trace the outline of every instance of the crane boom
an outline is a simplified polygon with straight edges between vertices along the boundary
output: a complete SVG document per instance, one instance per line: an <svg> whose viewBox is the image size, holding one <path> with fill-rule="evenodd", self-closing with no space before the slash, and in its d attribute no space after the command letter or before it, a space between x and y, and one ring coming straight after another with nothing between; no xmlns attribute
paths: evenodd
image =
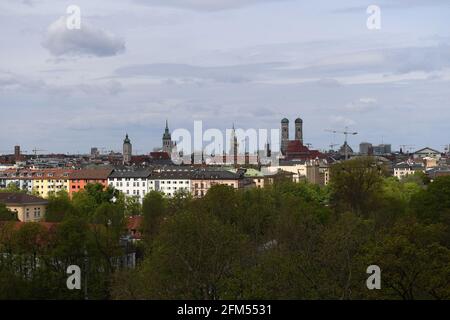
<svg viewBox="0 0 450 320"><path fill-rule="evenodd" d="M348 142L347 144L348 139L348 135L357 135L358 133L359 132L354 132L348 131L348 127L345 127L345 131L342 131L330 129L326 129L325 131L333 133L337 133L342 134L345 136L344 147L345 145L345 151L344 149L345 154L345 158L347 161L348 157L348 152L347 148Z"/></svg>

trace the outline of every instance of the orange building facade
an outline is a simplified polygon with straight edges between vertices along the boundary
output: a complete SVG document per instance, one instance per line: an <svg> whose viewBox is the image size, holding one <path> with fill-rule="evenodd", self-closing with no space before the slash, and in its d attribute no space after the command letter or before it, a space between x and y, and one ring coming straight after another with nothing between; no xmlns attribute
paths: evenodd
<svg viewBox="0 0 450 320"><path fill-rule="evenodd" d="M71 196L75 193L85 189L88 184L101 184L106 188L108 185L108 178L112 171L111 169L84 169L82 170L77 170L72 172L69 176L69 195Z"/></svg>

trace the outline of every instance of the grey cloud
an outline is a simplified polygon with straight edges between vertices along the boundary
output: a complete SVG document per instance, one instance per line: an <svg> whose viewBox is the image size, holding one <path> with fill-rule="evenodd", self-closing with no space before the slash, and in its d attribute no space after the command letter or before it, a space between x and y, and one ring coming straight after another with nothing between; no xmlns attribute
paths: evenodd
<svg viewBox="0 0 450 320"><path fill-rule="evenodd" d="M47 94L51 96L55 95L64 96L80 93L91 96L116 95L124 91L122 83L116 80L112 80L100 82L97 81L93 82L85 82L77 84L65 85L61 85L50 83L38 78L36 79L22 75L4 71L0 71L0 91L5 90L19 92L26 90L30 92Z"/></svg>
<svg viewBox="0 0 450 320"><path fill-rule="evenodd" d="M110 33L92 26L84 21L83 22L80 29L69 30L66 26L66 21L65 17L62 17L50 25L48 29L42 44L44 48L48 49L51 54L58 57L66 55L71 56L99 56L97 57L113 56L125 52L125 41Z"/></svg>
<svg viewBox="0 0 450 320"><path fill-rule="evenodd" d="M41 80L37 80L28 78L14 73L8 72L4 72L0 71L0 90L11 89L17 89L21 90L25 89L30 90L40 89L45 87L45 82Z"/></svg>
<svg viewBox="0 0 450 320"><path fill-rule="evenodd" d="M136 65L132 65L120 68L114 73L120 77L156 77L179 78L186 79L195 78L213 80L218 82L233 83L239 83L251 81L256 77L261 76L270 72L270 70L287 65L283 63L263 63L259 64L250 64L227 66L206 67L202 66L195 66L184 64L158 64ZM174 83L172 79L169 83Z"/></svg>
<svg viewBox="0 0 450 320"><path fill-rule="evenodd" d="M428 47L406 47L349 52L331 56L322 56L316 61L309 60L292 65L286 62L256 63L252 64L246 63L237 65L217 66L197 66L185 64L154 64L130 65L115 70L114 77L145 77L160 78L167 84L193 84L202 86L210 82L231 83L245 83L257 81L269 81L296 79L303 79L314 82L323 87L329 88L338 87L342 84L335 78L374 74L394 75L415 72L436 73L450 67L450 45L444 44Z"/></svg>
<svg viewBox="0 0 450 320"><path fill-rule="evenodd" d="M336 56L321 60L309 66L284 71L284 76L299 77L325 77L348 76L374 73L397 74L402 74L419 71L426 72L438 71L450 67L450 46L445 44L429 47L408 47L389 49L381 49L352 53L340 56Z"/></svg>

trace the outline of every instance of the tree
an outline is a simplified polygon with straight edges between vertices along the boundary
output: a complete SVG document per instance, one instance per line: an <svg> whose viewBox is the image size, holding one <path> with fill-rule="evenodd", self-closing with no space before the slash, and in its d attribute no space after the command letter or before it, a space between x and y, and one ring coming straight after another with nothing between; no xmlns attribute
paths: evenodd
<svg viewBox="0 0 450 320"><path fill-rule="evenodd" d="M26 193L26 190L21 190L17 184L13 182L10 182L5 189L0 189L0 192L13 193Z"/></svg>
<svg viewBox="0 0 450 320"><path fill-rule="evenodd" d="M48 204L45 216L45 220L48 222L60 222L64 219L65 215L70 214L74 212L74 207L67 192L63 190L53 195L49 195L48 200L49 204Z"/></svg>
<svg viewBox="0 0 450 320"><path fill-rule="evenodd" d="M125 197L125 205L124 203L125 211L125 215L128 216L134 216L141 215L142 211L142 206L138 197Z"/></svg>
<svg viewBox="0 0 450 320"><path fill-rule="evenodd" d="M222 222L228 223L237 224L239 219L239 199L237 194L234 188L230 186L226 185L219 184L211 187L203 199L199 203L204 210L219 218Z"/></svg>
<svg viewBox="0 0 450 320"><path fill-rule="evenodd" d="M7 208L5 204L1 203L0 204L0 221L18 221L17 213L15 212L13 212Z"/></svg>
<svg viewBox="0 0 450 320"><path fill-rule="evenodd" d="M161 193L154 191L152 191L144 197L142 210L143 218L143 224L142 228L144 237L149 241L155 237L158 232L160 225L164 218L167 214L167 201Z"/></svg>
<svg viewBox="0 0 450 320"><path fill-rule="evenodd" d="M425 225L419 222L413 217L407 217L400 220L389 233L384 235L367 247L365 257L366 265L377 264L382 270L382 282L383 290L379 292L374 292L368 296L372 298L399 299L409 300L418 299L450 299L449 281L450 277L450 249L443 244L448 228L441 224Z"/></svg>
<svg viewBox="0 0 450 320"><path fill-rule="evenodd" d="M422 220L430 223L435 222L446 222L450 227L450 176L437 177L433 182L428 185L428 187L421 192L415 195L412 199L412 206L415 213Z"/></svg>
<svg viewBox="0 0 450 320"><path fill-rule="evenodd" d="M144 262L142 272L144 281L141 285L144 290L144 294L147 299L218 299L238 297L237 292L231 292L228 283L235 275L236 270L244 258L247 245L246 237L231 225L222 223L217 217L208 212L203 211L199 212L187 212L172 216L162 225L161 230L154 242L150 254Z"/></svg>
<svg viewBox="0 0 450 320"><path fill-rule="evenodd" d="M349 210L358 214L367 216L377 205L378 196L381 194L382 183L383 179L384 168L377 163L375 158L367 157L362 157L339 163L332 166L330 175L331 179L330 183L331 189L331 201L338 211L344 212Z"/></svg>

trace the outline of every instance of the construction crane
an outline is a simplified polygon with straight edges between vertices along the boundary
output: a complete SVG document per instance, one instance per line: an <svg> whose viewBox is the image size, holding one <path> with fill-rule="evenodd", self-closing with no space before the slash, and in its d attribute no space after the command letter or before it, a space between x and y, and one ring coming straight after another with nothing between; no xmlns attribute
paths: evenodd
<svg viewBox="0 0 450 320"><path fill-rule="evenodd" d="M335 133L343 134L345 137L344 145L345 159L346 161L348 158L348 142L347 144L348 139L348 135L356 135L359 133L357 132L352 132L348 131L348 127L345 127L345 131L341 131L329 129L325 130L325 131L333 133L337 134Z"/></svg>
<svg viewBox="0 0 450 320"><path fill-rule="evenodd" d="M43 152L48 150L37 149L36 147L31 151L34 153L36 160L37 158L37 153L39 152Z"/></svg>
<svg viewBox="0 0 450 320"><path fill-rule="evenodd" d="M331 143L329 146L331 151L334 151L334 147L339 145L340 144L335 144Z"/></svg>
<svg viewBox="0 0 450 320"><path fill-rule="evenodd" d="M407 153L409 153L410 149L416 146L414 145L410 145L402 144L404 145L400 145L400 147L403 153L404 150L406 150Z"/></svg>

